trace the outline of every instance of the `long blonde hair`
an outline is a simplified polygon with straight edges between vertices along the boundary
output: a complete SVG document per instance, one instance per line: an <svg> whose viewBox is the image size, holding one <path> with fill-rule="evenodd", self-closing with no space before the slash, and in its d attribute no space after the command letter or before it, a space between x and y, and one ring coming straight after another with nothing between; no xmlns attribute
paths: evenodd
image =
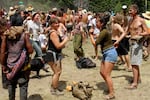
<svg viewBox="0 0 150 100"><path fill-rule="evenodd" d="M120 24L121 25L122 25L124 20L124 16L121 14L117 13L114 17L114 18L113 22L116 23Z"/></svg>

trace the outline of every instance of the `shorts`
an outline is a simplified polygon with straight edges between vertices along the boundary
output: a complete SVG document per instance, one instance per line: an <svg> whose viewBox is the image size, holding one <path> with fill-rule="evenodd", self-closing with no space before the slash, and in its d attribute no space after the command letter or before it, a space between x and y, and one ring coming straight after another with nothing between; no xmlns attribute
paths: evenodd
<svg viewBox="0 0 150 100"><path fill-rule="evenodd" d="M111 47L107 49L102 52L103 58L102 56L102 61L106 62L104 61L109 62L110 62L114 63L118 61L117 60L118 55L115 48L113 47Z"/></svg>
<svg viewBox="0 0 150 100"><path fill-rule="evenodd" d="M142 63L142 43L138 43L138 42L132 40L131 43L130 49L131 48L130 54L131 58L130 56L131 61L131 65L136 65L140 66Z"/></svg>
<svg viewBox="0 0 150 100"><path fill-rule="evenodd" d="M125 37L122 39L122 42L126 50L129 52L130 48L129 42L129 38Z"/></svg>
<svg viewBox="0 0 150 100"><path fill-rule="evenodd" d="M128 53L128 51L123 42L124 41L121 41L116 49L116 50L119 56L120 55L127 55ZM112 43L116 42L116 40L111 40L114 42Z"/></svg>
<svg viewBox="0 0 150 100"><path fill-rule="evenodd" d="M51 62L57 62L57 61L62 59L62 57L61 53L57 53L50 50L48 50L44 56L44 58L43 56L44 60L46 63Z"/></svg>

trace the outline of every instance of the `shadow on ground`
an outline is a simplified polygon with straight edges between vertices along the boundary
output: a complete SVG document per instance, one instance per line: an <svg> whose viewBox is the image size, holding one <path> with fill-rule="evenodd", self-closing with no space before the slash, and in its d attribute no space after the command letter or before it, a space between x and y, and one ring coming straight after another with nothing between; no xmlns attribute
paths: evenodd
<svg viewBox="0 0 150 100"><path fill-rule="evenodd" d="M44 75L38 75L40 76L35 75L29 78L32 79L37 79L38 78L39 79L44 78L50 76L52 76L52 74L48 74Z"/></svg>
<svg viewBox="0 0 150 100"><path fill-rule="evenodd" d="M59 82L58 86L59 84L59 89L62 90L66 89L67 83L67 81L59 81Z"/></svg>
<svg viewBox="0 0 150 100"><path fill-rule="evenodd" d="M40 94L33 94L32 96L31 94L27 100L43 100L43 99Z"/></svg>
<svg viewBox="0 0 150 100"><path fill-rule="evenodd" d="M127 75L122 75L118 76L114 76L111 78L114 78L125 77L125 80L129 82L127 83L131 83L133 79L131 76Z"/></svg>
<svg viewBox="0 0 150 100"><path fill-rule="evenodd" d="M99 90L103 90L103 94L107 94L108 93L108 89L106 83L104 82L100 82L96 84L96 85Z"/></svg>

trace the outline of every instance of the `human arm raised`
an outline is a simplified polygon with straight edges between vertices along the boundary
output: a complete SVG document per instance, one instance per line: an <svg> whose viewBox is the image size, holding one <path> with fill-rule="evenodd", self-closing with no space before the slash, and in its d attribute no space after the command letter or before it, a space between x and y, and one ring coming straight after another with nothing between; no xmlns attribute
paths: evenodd
<svg viewBox="0 0 150 100"><path fill-rule="evenodd" d="M30 37L29 33L25 33L25 37L24 38L25 42L25 46L27 50L28 53L31 54L33 53L33 48L29 38Z"/></svg>
<svg viewBox="0 0 150 100"><path fill-rule="evenodd" d="M66 38L65 36L62 42L59 41L59 37L58 36L57 31L53 31L52 33L51 31L50 38L54 44L57 49L61 49L65 47L65 45L69 39L68 39L67 35Z"/></svg>

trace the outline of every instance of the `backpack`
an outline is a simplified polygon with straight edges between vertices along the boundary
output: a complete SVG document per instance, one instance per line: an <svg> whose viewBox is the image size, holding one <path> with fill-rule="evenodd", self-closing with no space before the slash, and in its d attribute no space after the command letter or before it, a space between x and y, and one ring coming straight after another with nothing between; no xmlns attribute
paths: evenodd
<svg viewBox="0 0 150 100"><path fill-rule="evenodd" d="M84 68L91 68L96 67L96 63L94 63L91 59L83 57L81 57L77 62L76 60L76 64L77 68L81 68L79 69Z"/></svg>
<svg viewBox="0 0 150 100"><path fill-rule="evenodd" d="M88 82L82 82L82 81L72 86L72 95L77 98L81 100L91 100L93 88L94 87L90 86Z"/></svg>

